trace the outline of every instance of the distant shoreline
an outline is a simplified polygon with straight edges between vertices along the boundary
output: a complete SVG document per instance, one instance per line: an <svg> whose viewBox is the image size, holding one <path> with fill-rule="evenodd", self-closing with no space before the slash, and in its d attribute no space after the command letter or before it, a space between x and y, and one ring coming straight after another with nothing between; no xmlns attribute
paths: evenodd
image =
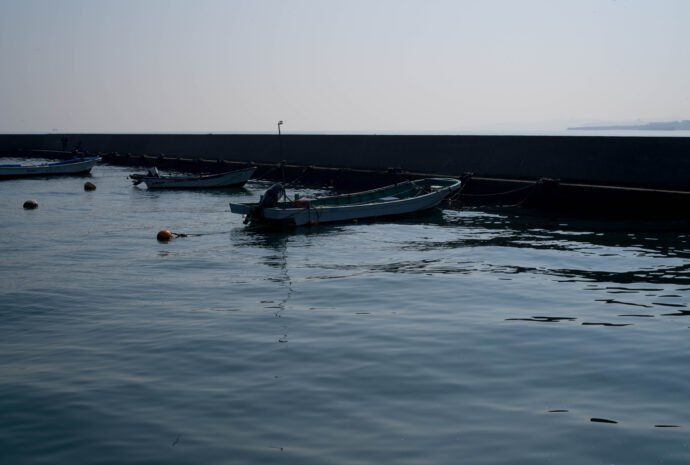
<svg viewBox="0 0 690 465"><path fill-rule="evenodd" d="M568 128L568 130L654 130L656 131L660 130L664 131L685 130L690 130L690 120L681 120L683 121L665 122L656 122L639 125L618 125L596 126L585 126Z"/></svg>

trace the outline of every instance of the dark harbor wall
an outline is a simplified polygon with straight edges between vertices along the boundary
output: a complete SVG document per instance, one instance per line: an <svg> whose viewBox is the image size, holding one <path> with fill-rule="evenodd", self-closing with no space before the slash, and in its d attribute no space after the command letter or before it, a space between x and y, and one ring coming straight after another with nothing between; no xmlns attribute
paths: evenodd
<svg viewBox="0 0 690 465"><path fill-rule="evenodd" d="M290 135L93 134L49 134L45 135L0 135L0 154L68 159L71 150L77 146L91 153L101 154L107 163L137 166L157 166L163 169L192 172L211 172L228 171L252 164L258 167L255 178L322 185L328 184L338 188L358 190L428 175L463 177L465 185L455 200L464 205L476 205L536 210L549 213L642 218L690 220L690 138L684 137L518 136Z"/></svg>
<svg viewBox="0 0 690 465"><path fill-rule="evenodd" d="M372 170L400 169L406 171L457 176L470 172L479 177L531 180L554 178L566 182L658 188L690 189L690 138L678 137L524 136L457 136L345 135L208 135L123 134L48 134L44 135L0 135L0 151L7 154L22 150L61 151L65 140L67 151L78 145L91 152L191 158L263 163L277 163L281 161L295 165Z"/></svg>

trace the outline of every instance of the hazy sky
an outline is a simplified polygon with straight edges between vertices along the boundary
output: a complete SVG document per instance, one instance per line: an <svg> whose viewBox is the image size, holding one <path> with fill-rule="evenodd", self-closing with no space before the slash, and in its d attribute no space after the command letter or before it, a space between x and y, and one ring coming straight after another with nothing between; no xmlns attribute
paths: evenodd
<svg viewBox="0 0 690 465"><path fill-rule="evenodd" d="M583 123L690 119L690 0L669 0L333 0L0 0L0 132L149 132L275 132L277 120L284 120L284 132L506 131L557 128Z"/></svg>

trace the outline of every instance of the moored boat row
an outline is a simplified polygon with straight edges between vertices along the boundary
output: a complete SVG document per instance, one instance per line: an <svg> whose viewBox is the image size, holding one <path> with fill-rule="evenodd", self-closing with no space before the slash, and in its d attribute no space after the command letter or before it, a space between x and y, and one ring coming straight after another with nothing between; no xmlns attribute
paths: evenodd
<svg viewBox="0 0 690 465"><path fill-rule="evenodd" d="M243 215L245 224L275 224L297 226L404 215L433 208L462 187L462 181L454 178L426 178L406 181L392 185L366 191L311 199L289 198L282 184L275 184L263 194L257 203L230 203L230 212ZM243 186L256 171L256 166L243 169L215 174L190 176L161 175L155 167L144 174L133 174L129 176L135 186L144 183L148 189L182 188L195 189ZM101 161L101 157L77 157L66 161L36 164L10 164L0 165L0 178L12 178L30 176L61 175L89 173L95 164Z"/></svg>

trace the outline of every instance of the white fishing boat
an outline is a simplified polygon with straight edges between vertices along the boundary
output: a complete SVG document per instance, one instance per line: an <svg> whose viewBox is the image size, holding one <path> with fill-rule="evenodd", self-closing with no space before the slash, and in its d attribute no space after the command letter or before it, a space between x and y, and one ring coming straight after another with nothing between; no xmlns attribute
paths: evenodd
<svg viewBox="0 0 690 465"><path fill-rule="evenodd" d="M453 178L427 178L403 182L382 188L356 193L312 199L288 199L281 184L276 184L267 190L258 203L230 203L231 212L245 215L244 223L255 222L271 222L284 223L298 226L311 224L368 219L396 215L408 214L433 208L439 205L446 197L461 188L461 181Z"/></svg>
<svg viewBox="0 0 690 465"><path fill-rule="evenodd" d="M132 180L135 186L145 182L148 189L179 188L209 188L232 187L239 187L245 184L255 171L257 167L251 167L244 169L216 174L192 176L179 176L161 175L156 168L152 168L145 174L133 174L129 176Z"/></svg>
<svg viewBox="0 0 690 465"><path fill-rule="evenodd" d="M69 160L49 163L29 164L0 164L0 178L13 178L35 176L59 175L82 174L89 173L95 164L102 160L100 157L92 157L82 158L80 157Z"/></svg>

